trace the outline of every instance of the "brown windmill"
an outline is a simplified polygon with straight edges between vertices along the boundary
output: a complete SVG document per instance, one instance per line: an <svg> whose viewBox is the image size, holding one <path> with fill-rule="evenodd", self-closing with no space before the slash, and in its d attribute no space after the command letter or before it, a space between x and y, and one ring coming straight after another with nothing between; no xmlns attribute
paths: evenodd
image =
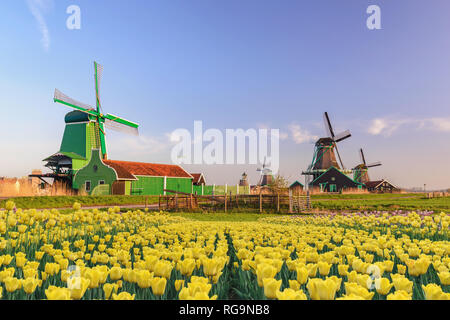
<svg viewBox="0 0 450 320"><path fill-rule="evenodd" d="M337 169L345 169L337 147L337 143L346 139L351 136L349 129L335 136L334 130L332 126L327 112L324 112L324 118L325 128L327 132L328 136L319 139L315 144L315 149L312 163L311 164L308 169L308 171L312 172L316 171L315 176L328 169L333 166ZM339 160L339 164L336 160L335 149Z"/></svg>
<svg viewBox="0 0 450 320"><path fill-rule="evenodd" d="M362 147L360 150L360 154L361 164L352 169L353 173L353 179L358 182L361 183L365 184L370 181L368 173L368 169L374 167L383 165L380 163L382 162L376 162L369 164L366 163L365 157L363 151Z"/></svg>

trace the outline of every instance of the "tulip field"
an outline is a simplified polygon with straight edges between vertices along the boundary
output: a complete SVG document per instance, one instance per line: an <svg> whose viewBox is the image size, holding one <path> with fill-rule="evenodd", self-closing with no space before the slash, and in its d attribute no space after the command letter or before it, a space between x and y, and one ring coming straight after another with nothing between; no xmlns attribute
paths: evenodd
<svg viewBox="0 0 450 320"><path fill-rule="evenodd" d="M119 208L84 210L76 203L71 213L61 213L57 210L15 209L8 203L5 210L0 211L0 299L13 300L119 299L184 300L228 299L367 300L443 300L450 300L450 251L449 232L450 214L423 211L411 212L392 212L339 213L315 215L262 217L255 221L198 221L162 212L153 213L139 210L120 212Z"/></svg>

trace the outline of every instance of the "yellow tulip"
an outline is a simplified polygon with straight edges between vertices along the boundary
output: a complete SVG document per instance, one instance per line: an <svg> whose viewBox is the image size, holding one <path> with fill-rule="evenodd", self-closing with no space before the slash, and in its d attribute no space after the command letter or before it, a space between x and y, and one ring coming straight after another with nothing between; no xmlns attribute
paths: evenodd
<svg viewBox="0 0 450 320"><path fill-rule="evenodd" d="M429 284L426 286L422 285L422 288L425 294L426 301L427 300L449 300L450 294L447 294L443 292L441 287L435 284Z"/></svg>
<svg viewBox="0 0 450 320"><path fill-rule="evenodd" d="M203 267L203 271L206 276L210 276L211 277L215 275L220 271L221 265L221 261L213 258L214 259L205 259L202 261Z"/></svg>
<svg viewBox="0 0 450 320"><path fill-rule="evenodd" d="M393 286L392 282L391 284L388 278L378 278L376 279L375 280L375 287L377 292L381 295L387 295Z"/></svg>
<svg viewBox="0 0 450 320"><path fill-rule="evenodd" d="M390 260L385 260L384 262L383 260L384 270L387 272L392 272L394 264L394 262Z"/></svg>
<svg viewBox="0 0 450 320"><path fill-rule="evenodd" d="M367 274L358 274L356 278L356 283L363 287L368 288L370 288L372 285L373 281L371 277Z"/></svg>
<svg viewBox="0 0 450 320"><path fill-rule="evenodd" d="M309 273L308 269L305 267L300 267L296 269L297 276L297 280L300 285L301 285L306 283L308 279Z"/></svg>
<svg viewBox="0 0 450 320"><path fill-rule="evenodd" d="M329 273L332 265L328 263L323 261L320 261L317 263L320 275L325 276L327 276Z"/></svg>
<svg viewBox="0 0 450 320"><path fill-rule="evenodd" d="M0 299L3 297L3 293L2 295L3 291L3 287L0 287Z"/></svg>
<svg viewBox="0 0 450 320"><path fill-rule="evenodd" d="M290 288L288 288L283 291L276 291L276 296L278 300L307 300L307 298L306 294L302 291L294 290Z"/></svg>
<svg viewBox="0 0 450 320"><path fill-rule="evenodd" d="M147 288L151 287L153 278L153 273L151 273L147 270L140 270L137 274L137 283L140 288Z"/></svg>
<svg viewBox="0 0 450 320"><path fill-rule="evenodd" d="M406 263L408 267L408 271L409 275L414 276L419 276L426 273L431 262L429 260L420 258L422 259L414 260L410 260L406 261Z"/></svg>
<svg viewBox="0 0 450 320"><path fill-rule="evenodd" d="M40 251L36 251L35 254L35 259L40 260L41 260L43 256L45 253L46 252Z"/></svg>
<svg viewBox="0 0 450 320"><path fill-rule="evenodd" d="M206 283L198 281L199 282L192 282L192 278L191 281L188 285L189 294L194 297L197 292L204 292L209 293L210 290L212 286L211 284Z"/></svg>
<svg viewBox="0 0 450 320"><path fill-rule="evenodd" d="M450 272L440 272L439 271L438 276L442 285L450 285Z"/></svg>
<svg viewBox="0 0 450 320"><path fill-rule="evenodd" d="M37 275L37 270L32 268L26 268L24 269L23 270L24 278L35 278Z"/></svg>
<svg viewBox="0 0 450 320"><path fill-rule="evenodd" d="M24 279L22 283L23 289L27 294L32 294L36 289L36 288L39 284L39 280L38 280L33 277L34 278L31 277Z"/></svg>
<svg viewBox="0 0 450 320"><path fill-rule="evenodd" d="M24 266L27 261L28 260L24 257L16 257L16 267L21 268Z"/></svg>
<svg viewBox="0 0 450 320"><path fill-rule="evenodd" d="M271 265L264 263L262 263L257 265L257 271L256 269L257 279L259 287L263 287L264 286L263 281L263 279L274 278L277 273L277 268L276 268Z"/></svg>
<svg viewBox="0 0 450 320"><path fill-rule="evenodd" d="M195 260L190 258L186 259L185 259L179 262L180 266L180 272L183 274L181 275L190 276L194 270L196 266Z"/></svg>
<svg viewBox="0 0 450 320"><path fill-rule="evenodd" d="M289 280L289 287L295 291L296 291L300 290L300 283L296 280Z"/></svg>
<svg viewBox="0 0 450 320"><path fill-rule="evenodd" d="M311 264L307 264L306 267L308 270L308 276L311 277L315 277L317 273L317 268L318 268L317 264L309 263Z"/></svg>
<svg viewBox="0 0 450 320"><path fill-rule="evenodd" d="M276 280L273 278L265 278L264 280L263 278L264 293L267 298L272 299L276 299L277 297L277 293L279 290L281 286L282 282L282 280Z"/></svg>
<svg viewBox="0 0 450 320"><path fill-rule="evenodd" d="M399 274L403 274L403 276L406 272L406 266L404 265L399 264L398 263L397 268Z"/></svg>
<svg viewBox="0 0 450 320"><path fill-rule="evenodd" d="M336 286L336 291L339 291L341 287L342 279L343 278L339 278L336 276L332 276L330 277L326 277L326 281L328 279L333 280Z"/></svg>
<svg viewBox="0 0 450 320"><path fill-rule="evenodd" d="M358 274L357 272L353 270L353 271L347 273L348 282L352 282L357 283Z"/></svg>
<svg viewBox="0 0 450 320"><path fill-rule="evenodd" d="M366 287L360 286L359 284L353 283L345 283L345 286L346 294L349 295L353 294L359 296L363 297L366 300L370 300L373 298L374 294L374 292L369 292Z"/></svg>
<svg viewBox="0 0 450 320"><path fill-rule="evenodd" d="M176 291L180 291L180 290L184 285L185 280L175 280L175 285L174 283Z"/></svg>
<svg viewBox="0 0 450 320"><path fill-rule="evenodd" d="M395 277L397 278L393 278L393 283L397 291L402 290L407 292L408 293L412 293L413 286L413 282L403 277Z"/></svg>
<svg viewBox="0 0 450 320"><path fill-rule="evenodd" d="M152 286L151 284L153 294L160 296L164 294L166 286L167 280L166 278L162 277L163 278L156 277L154 279L153 277Z"/></svg>
<svg viewBox="0 0 450 320"><path fill-rule="evenodd" d="M114 284L110 283L105 283L103 286L103 290L105 295L105 299L109 299L111 296L112 292L117 293L119 287L117 283Z"/></svg>
<svg viewBox="0 0 450 320"><path fill-rule="evenodd" d="M134 300L135 298L135 294L131 295L130 293L124 291L118 294L113 293L112 296L113 300Z"/></svg>
<svg viewBox="0 0 450 320"><path fill-rule="evenodd" d="M189 288L183 287L179 293L179 300L189 300L190 296L190 292Z"/></svg>
<svg viewBox="0 0 450 320"><path fill-rule="evenodd" d="M53 286L50 286L49 288L45 290L45 293L48 300L70 300L70 293L69 289L65 288L61 288Z"/></svg>
<svg viewBox="0 0 450 320"><path fill-rule="evenodd" d="M204 277L194 276L192 276L190 280L192 284L193 283L202 283L206 285L207 284L209 283L208 278Z"/></svg>
<svg viewBox="0 0 450 320"><path fill-rule="evenodd" d="M387 296L387 300L412 300L412 295L407 292L403 290L399 290L392 293Z"/></svg>
<svg viewBox="0 0 450 320"><path fill-rule="evenodd" d="M56 263L46 263L45 268L46 269L44 269L47 274L51 276L59 272L60 268L60 265Z"/></svg>
<svg viewBox="0 0 450 320"><path fill-rule="evenodd" d="M212 279L212 283L216 284L218 281L223 272L221 271L215 275L210 279Z"/></svg>
<svg viewBox="0 0 450 320"><path fill-rule="evenodd" d="M92 268L94 269L86 269L84 275L83 275L85 278L90 280L89 284L89 288L94 289L92 288L96 288L99 286L100 276L100 271L96 269Z"/></svg>
<svg viewBox="0 0 450 320"><path fill-rule="evenodd" d="M71 299L78 300L79 300L83 297L85 293L88 288L90 281L89 279L78 277L71 277L73 278L69 278L67 282L68 288L70 291L70 295Z"/></svg>
<svg viewBox="0 0 450 320"><path fill-rule="evenodd" d="M338 265L338 272L340 276L346 276L348 272L349 265Z"/></svg>
<svg viewBox="0 0 450 320"><path fill-rule="evenodd" d="M337 289L336 282L331 279L327 279L325 280L317 278L313 278L308 280L307 287L310 296L312 300L334 300Z"/></svg>
<svg viewBox="0 0 450 320"><path fill-rule="evenodd" d="M12 277L8 277L3 280L3 281L5 284L6 290L11 293L21 288L21 280Z"/></svg>
<svg viewBox="0 0 450 320"><path fill-rule="evenodd" d="M168 261L161 260L157 262L154 267L154 272L156 276L163 277L167 279L170 278L173 266L172 265L169 261Z"/></svg>
<svg viewBox="0 0 450 320"><path fill-rule="evenodd" d="M112 267L110 271L109 276L112 281L114 281L118 280L122 278L122 269L119 267Z"/></svg>

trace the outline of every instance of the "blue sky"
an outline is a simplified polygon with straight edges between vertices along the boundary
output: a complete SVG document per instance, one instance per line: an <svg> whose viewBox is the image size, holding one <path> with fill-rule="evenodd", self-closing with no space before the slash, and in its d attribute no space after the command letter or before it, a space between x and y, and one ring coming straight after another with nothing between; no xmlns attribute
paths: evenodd
<svg viewBox="0 0 450 320"><path fill-rule="evenodd" d="M313 149L312 137L324 135L322 112L328 111L337 130L349 129L354 136L338 145L347 168L359 163L358 150L362 146L369 161L382 161L383 166L373 169L372 178L385 178L400 186L409 187L426 185L431 188L450 188L450 113L449 2L444 0L428 1L420 0L359 0L209 1L203 0L177 1L7 0L0 3L2 39L0 43L0 132L1 141L0 176L21 176L42 165L42 159L58 150L64 127L63 117L69 108L52 103L53 92L56 87L75 99L91 104L95 102L92 61L96 60L105 67L101 96L104 110L139 123L141 137L135 138L112 132L108 133L109 156L113 159L170 163L170 144L167 135L178 127L193 130L193 120L202 120L204 128L279 128L284 137L280 145L280 172L291 180L303 179L299 174L311 162ZM205 172L209 183L236 183L244 169L253 184L258 179L257 166L224 166L186 166L189 170ZM373 3L381 7L382 30L368 30L366 8ZM81 30L68 30L66 8L73 3L81 8Z"/></svg>

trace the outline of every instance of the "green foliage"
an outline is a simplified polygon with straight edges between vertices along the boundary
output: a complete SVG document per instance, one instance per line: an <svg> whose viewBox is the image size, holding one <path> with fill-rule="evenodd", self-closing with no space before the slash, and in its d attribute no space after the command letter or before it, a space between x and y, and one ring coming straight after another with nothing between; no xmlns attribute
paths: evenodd
<svg viewBox="0 0 450 320"><path fill-rule="evenodd" d="M46 196L24 197L13 198L17 208L30 209L34 208L38 209L51 208L72 208L75 201L78 202L84 207L91 206L104 206L127 205L145 205L146 199L148 197L148 204L158 203L159 196L127 196L121 195L123 196ZM0 200L0 207L5 207L8 200Z"/></svg>

